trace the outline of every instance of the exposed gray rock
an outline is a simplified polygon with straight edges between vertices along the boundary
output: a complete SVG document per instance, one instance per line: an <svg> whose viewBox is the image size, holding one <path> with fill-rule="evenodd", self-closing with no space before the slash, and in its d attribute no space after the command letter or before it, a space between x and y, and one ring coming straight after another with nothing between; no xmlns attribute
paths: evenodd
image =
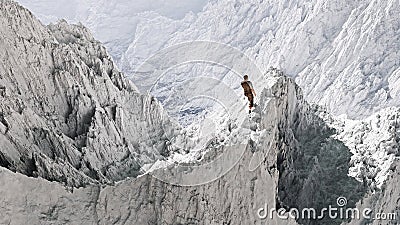
<svg viewBox="0 0 400 225"><path fill-rule="evenodd" d="M41 179L28 178L2 169L0 180L4 188L0 190L2 198L2 223L20 224L29 221L34 224L180 224L297 224L292 220L279 220L274 214L274 219L261 220L257 213L260 208L267 206L271 208L276 206L279 173L276 160L281 149L278 129L272 129L269 133L265 133L265 140L271 142L271 145L254 145L251 140L246 146L240 145L222 149L226 151L233 151L237 148L246 148L244 154L231 170L221 178L203 185L192 187L181 187L165 183L148 174L135 178L130 178L119 182L114 186L107 186L89 185L70 192L60 185ZM258 107L264 108L258 129L263 129L263 126L275 127L287 120L285 116L267 112L273 112L275 108L284 109L290 105L297 102L295 95L288 98L283 95L271 96L269 90L265 89L262 95L276 98L276 101L268 101ZM285 85L294 86L293 82L284 77L279 77L271 90L272 94ZM261 158L260 165L250 172L249 166L254 157L254 151L260 153ZM228 164L238 159L228 157L223 163ZM25 208L31 209L15 215ZM195 173L188 170L188 176ZM169 174L174 177L180 174Z"/></svg>
<svg viewBox="0 0 400 225"><path fill-rule="evenodd" d="M400 161L397 159L393 164L391 168L393 173L387 180L381 189L373 193L369 193L364 199L357 204L357 208L360 209L361 219L359 220L355 220L345 224L354 225L367 225L365 224L376 225L386 224L395 225L400 224L400 192L398 186L400 182ZM370 214L366 214L371 218L363 218L362 213L364 209L369 210Z"/></svg>
<svg viewBox="0 0 400 225"><path fill-rule="evenodd" d="M141 165L160 159L169 152L165 149L158 149L153 146L166 146L167 138L165 132L173 133L176 127L167 117L158 103L150 96L139 94L134 85L119 72L103 46L93 38L88 30L80 25L70 25L63 21L46 28L25 9L10 1L1 1L0 18L1 50L0 81L1 85L0 96L0 121L1 165L13 170L32 176L38 176L51 180L59 181L72 186L79 186L95 182L107 183L120 180L130 176L136 176L141 173Z"/></svg>
<svg viewBox="0 0 400 225"><path fill-rule="evenodd" d="M191 166L182 171L177 165L157 169L149 173L142 174L142 165L166 158L171 150L168 138L177 135L179 128L168 117L153 97L139 94L134 86L115 67L103 46L92 38L88 30L79 25L69 25L64 21L45 28L26 10L9 0L5 0L0 3L0 47L5 50L0 52L0 147L0 224L203 224L297 224L293 219L283 220L276 218L262 220L258 215L259 209L269 207L297 208L312 207L321 209L341 195L348 198L350 208L363 197L365 190L361 183L347 176L350 157L349 150L339 141L332 138L333 132L304 100L301 90L293 81L274 69L270 70L266 76L270 85L262 90L259 104L242 129L251 128L249 139L244 145L225 146L219 143L214 146L210 145L207 154L199 164L219 159L220 163L205 170ZM377 210L398 210L398 173L394 173L382 192L373 202ZM234 165L217 179L195 186L181 186L169 184L158 179L160 175L172 177L176 180L198 179L198 174L213 171L218 174L224 165ZM341 224L343 220L297 220L304 224ZM233 154L238 150L244 150L239 159Z"/></svg>
<svg viewBox="0 0 400 225"><path fill-rule="evenodd" d="M300 91L293 81L283 76L276 76L274 84L270 88L262 90L259 108L250 121L256 124L259 130L268 129L260 137L261 142L256 142L252 140L245 146L240 145L220 150L223 151L235 151L235 148L246 148L238 163L221 178L202 185L191 187L183 187L164 183L150 174L124 180L113 186L106 186L90 185L84 188L74 189L72 193L56 183L50 183L46 180L29 178L3 170L0 174L0 180L5 188L1 190L2 201L7 203L2 206L3 216L1 222L18 221L22 223L29 220L36 224L67 224L71 223L84 224L297 224L292 220L280 220L275 214L272 219L260 219L257 213L260 208L271 208L279 206L302 207L298 198L291 201L279 198L289 192L309 194L312 190L317 193L324 191L331 193L325 189L308 189L306 180L301 180L289 163L290 155L296 154L301 157L304 153L300 151L293 134L311 126L324 125L307 122L312 116L307 105L302 98ZM166 169L165 176L181 176L181 174L168 172L175 170ZM251 170L250 166L255 157L259 160L258 166ZM14 218L18 211L25 208L33 209L27 213L19 214ZM236 158L228 158L221 163L228 164L237 160ZM195 169L186 171L186 176L197 174ZM299 181L297 185L288 183L295 178ZM329 221L324 224L338 224L341 223ZM317 162L313 166L320 166ZM313 175L309 171L307 176ZM283 184L288 185L284 189Z"/></svg>

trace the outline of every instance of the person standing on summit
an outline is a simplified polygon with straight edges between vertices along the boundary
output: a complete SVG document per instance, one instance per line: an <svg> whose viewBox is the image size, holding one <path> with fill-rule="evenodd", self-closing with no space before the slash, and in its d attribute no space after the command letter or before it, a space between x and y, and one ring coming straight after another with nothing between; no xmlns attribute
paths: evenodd
<svg viewBox="0 0 400 225"><path fill-rule="evenodd" d="M248 98L249 102L249 113L251 113L251 110L254 106L254 96L256 96L256 93L253 87L253 86L252 82L248 80L248 75L245 75L244 77L244 81L241 82L241 86L243 87L244 91L244 95Z"/></svg>

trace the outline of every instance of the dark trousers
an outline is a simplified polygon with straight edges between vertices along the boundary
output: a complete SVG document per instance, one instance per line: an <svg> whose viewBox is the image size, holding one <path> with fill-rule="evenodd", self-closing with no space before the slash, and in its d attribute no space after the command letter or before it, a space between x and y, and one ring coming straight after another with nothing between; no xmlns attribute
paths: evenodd
<svg viewBox="0 0 400 225"><path fill-rule="evenodd" d="M244 95L248 98L249 102L249 107L251 107L249 108L254 107L254 97L252 93L247 93Z"/></svg>

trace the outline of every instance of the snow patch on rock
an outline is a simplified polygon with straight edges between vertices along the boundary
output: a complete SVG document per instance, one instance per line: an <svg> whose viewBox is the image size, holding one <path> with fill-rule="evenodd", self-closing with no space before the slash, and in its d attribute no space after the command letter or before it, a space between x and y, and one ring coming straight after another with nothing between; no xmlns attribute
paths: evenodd
<svg viewBox="0 0 400 225"><path fill-rule="evenodd" d="M331 117L326 114L324 115L325 119L337 132L336 138L344 142L354 155L351 157L349 175L355 178L361 182L366 182L372 188L381 188L384 183L391 174L393 161L400 156L399 150L400 148L400 108L387 108L362 120L351 120L345 115L337 117Z"/></svg>

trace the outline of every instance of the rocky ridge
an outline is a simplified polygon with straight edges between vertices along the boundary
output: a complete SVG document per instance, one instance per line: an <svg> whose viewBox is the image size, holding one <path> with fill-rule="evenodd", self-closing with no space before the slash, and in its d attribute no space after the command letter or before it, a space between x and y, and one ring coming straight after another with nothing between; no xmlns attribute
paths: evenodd
<svg viewBox="0 0 400 225"><path fill-rule="evenodd" d="M170 120L157 101L150 96L139 94L134 86L116 69L104 48L92 38L86 29L78 25L69 25L64 22L45 28L29 12L11 1L1 1L1 17L2 47L7 50L1 54L1 122L0 217L0 223L11 224L142 224L297 224L292 220L280 220L275 216L272 221L266 221L258 217L257 212L262 207L302 208L311 206L320 209L328 204L334 204L338 196L345 195L349 201L347 206L354 206L364 195L366 190L363 184L348 176L351 153L344 143L334 137L335 132L304 99L301 89L281 72L274 69L268 71L263 78L269 85L262 88L258 107L239 129L249 129L250 135L246 143L228 146L218 145L209 150L209 158L195 162L199 164L230 152L244 152L238 157L224 157L220 165L233 165L226 173L222 173L218 179L194 186L171 185L157 178L160 174L178 179L196 179L197 169L191 165L184 171L162 167L144 174L140 166L167 158L171 151L169 137L177 135L179 127ZM392 211L395 205L383 196L374 206L390 205ZM394 190L396 179L395 173L388 181L389 190ZM323 224L339 224L344 221L325 219ZM320 220L297 221L304 224L319 224Z"/></svg>
<svg viewBox="0 0 400 225"><path fill-rule="evenodd" d="M162 158L168 154L166 132L173 132L176 127L168 118L156 100L150 96L139 94L135 86L118 71L104 47L92 37L89 31L81 25L69 25L64 21L46 28L28 11L17 4L7 0L1 2L0 18L1 48L5 50L1 52L0 80L1 88L0 105L1 133L0 137L2 149L0 157L0 165L17 172L32 176L38 176L51 180L63 182L68 185L76 187L95 182L106 183L123 179L129 176L136 176L141 173L141 165Z"/></svg>

